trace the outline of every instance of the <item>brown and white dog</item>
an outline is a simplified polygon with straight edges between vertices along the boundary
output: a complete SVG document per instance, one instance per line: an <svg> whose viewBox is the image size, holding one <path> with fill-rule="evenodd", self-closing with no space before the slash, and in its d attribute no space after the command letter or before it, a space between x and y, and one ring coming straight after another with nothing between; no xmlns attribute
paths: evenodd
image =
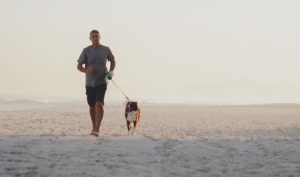
<svg viewBox="0 0 300 177"><path fill-rule="evenodd" d="M126 104L125 113L125 117L129 136L133 136L135 134L135 130L136 128L138 124L139 126L140 116L140 110L138 106L138 103L133 101L128 101Z"/></svg>

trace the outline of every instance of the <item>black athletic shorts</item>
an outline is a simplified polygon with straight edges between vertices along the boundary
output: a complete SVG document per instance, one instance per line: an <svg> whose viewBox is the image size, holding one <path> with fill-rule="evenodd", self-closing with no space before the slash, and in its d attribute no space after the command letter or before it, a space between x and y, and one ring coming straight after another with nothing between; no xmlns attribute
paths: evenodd
<svg viewBox="0 0 300 177"><path fill-rule="evenodd" d="M88 105L91 107L94 107L97 101L98 102L102 102L103 106L104 104L104 99L107 87L107 84L106 83L95 87L90 86L86 86L86 92Z"/></svg>

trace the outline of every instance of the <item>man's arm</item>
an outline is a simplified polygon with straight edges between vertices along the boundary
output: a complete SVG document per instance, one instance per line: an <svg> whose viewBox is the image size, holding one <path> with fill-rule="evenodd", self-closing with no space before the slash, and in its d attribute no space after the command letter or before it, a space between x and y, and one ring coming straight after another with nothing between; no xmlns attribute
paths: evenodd
<svg viewBox="0 0 300 177"><path fill-rule="evenodd" d="M113 71L114 70L116 65L116 61L115 61L114 57L110 59L110 70L108 71Z"/></svg>
<svg viewBox="0 0 300 177"><path fill-rule="evenodd" d="M77 64L77 68L80 72L84 72L85 74L85 67L83 67L83 64L79 63Z"/></svg>
<svg viewBox="0 0 300 177"><path fill-rule="evenodd" d="M114 55L113 55L111 50L110 49L109 47L108 50L108 61L110 61L110 70L108 71L113 71L115 67L116 64Z"/></svg>

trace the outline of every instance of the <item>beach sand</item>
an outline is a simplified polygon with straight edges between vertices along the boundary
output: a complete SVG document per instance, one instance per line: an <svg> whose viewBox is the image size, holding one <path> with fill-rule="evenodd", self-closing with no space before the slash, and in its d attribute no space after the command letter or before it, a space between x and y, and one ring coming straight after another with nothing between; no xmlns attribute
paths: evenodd
<svg viewBox="0 0 300 177"><path fill-rule="evenodd" d="M98 138L90 136L91 125L87 106L79 106L20 109L16 110L10 109L0 111L0 176L188 176L300 176L300 105L287 104L236 106L224 106L165 104L141 104L141 122L134 137L128 137L125 122L123 105L105 105L105 113Z"/></svg>

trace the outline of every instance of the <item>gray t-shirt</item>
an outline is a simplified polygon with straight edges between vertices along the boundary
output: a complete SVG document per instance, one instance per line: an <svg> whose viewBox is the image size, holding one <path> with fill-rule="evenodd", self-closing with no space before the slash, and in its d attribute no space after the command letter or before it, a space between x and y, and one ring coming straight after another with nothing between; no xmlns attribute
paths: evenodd
<svg viewBox="0 0 300 177"><path fill-rule="evenodd" d="M95 87L102 84L105 84L105 75L108 71L106 66L107 60L111 61L114 57L109 47L100 44L100 46L95 48L96 47L91 46L91 45L83 49L83 50L77 62L81 64L85 64L85 68L86 67L92 66L93 70L92 74L88 75L86 73L86 86L90 86Z"/></svg>

